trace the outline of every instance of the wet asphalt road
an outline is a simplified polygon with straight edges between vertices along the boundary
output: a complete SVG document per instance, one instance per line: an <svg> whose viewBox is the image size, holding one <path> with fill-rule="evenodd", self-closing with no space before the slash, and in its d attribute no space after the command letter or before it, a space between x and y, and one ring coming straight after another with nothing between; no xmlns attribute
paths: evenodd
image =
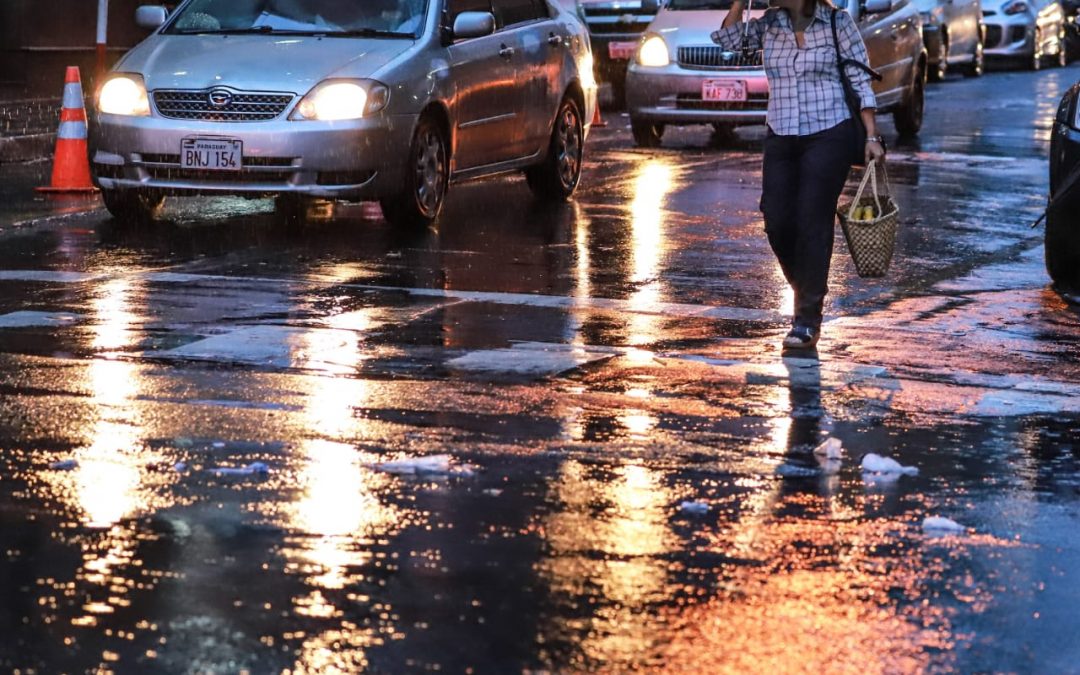
<svg viewBox="0 0 1080 675"><path fill-rule="evenodd" d="M456 187L439 233L398 234L363 206L323 210L299 233L278 222L269 202L175 200L154 230L120 231L93 202L39 202L27 192L48 165L0 166L0 540L0 665L23 672L405 672L625 671L638 668L682 672L1079 672L1080 547L1080 365L1076 360L1080 313L1046 285L1039 231L1027 228L1044 201L1049 127L1059 95L1080 76L1076 68L1038 73L1000 73L931 87L922 140L893 150L890 174L903 214L897 263L885 281L858 280L840 237L820 358L782 358L778 348L791 299L765 242L758 212L760 131L746 130L732 147L712 148L705 130L671 130L661 151L632 150L624 118L594 132L584 189L566 208L538 209L521 179ZM919 469L892 481L860 472L860 458L871 451ZM842 440L846 453L836 472L822 470L810 450L828 436ZM922 530L925 516L951 517L967 529L945 536Z"/></svg>

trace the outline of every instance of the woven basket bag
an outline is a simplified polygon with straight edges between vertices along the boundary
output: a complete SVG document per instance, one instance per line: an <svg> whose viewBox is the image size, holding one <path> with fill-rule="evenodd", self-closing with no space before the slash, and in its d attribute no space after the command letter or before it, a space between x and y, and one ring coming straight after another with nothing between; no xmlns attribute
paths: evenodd
<svg viewBox="0 0 1080 675"><path fill-rule="evenodd" d="M879 193L876 161L871 161L866 168L861 182L853 200L841 204L837 211L849 250L854 261L858 275L863 278L880 278L887 274L893 257L898 226L899 208L892 196L885 167L881 166L885 190ZM877 217L870 220L855 220L856 209L864 206L875 206ZM865 194L869 182L872 194Z"/></svg>

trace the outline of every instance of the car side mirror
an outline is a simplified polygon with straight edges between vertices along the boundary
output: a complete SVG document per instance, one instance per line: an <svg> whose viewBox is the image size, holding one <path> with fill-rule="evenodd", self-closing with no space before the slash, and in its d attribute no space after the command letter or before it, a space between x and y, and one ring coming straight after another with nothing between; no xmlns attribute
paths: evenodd
<svg viewBox="0 0 1080 675"><path fill-rule="evenodd" d="M135 14L135 22L138 27L151 31L159 28L167 21L167 11L165 7L160 5L146 5L137 7Z"/></svg>
<svg viewBox="0 0 1080 675"><path fill-rule="evenodd" d="M863 13L868 14L876 14L888 12L892 9L893 4L893 0L865 0L862 6Z"/></svg>
<svg viewBox="0 0 1080 675"><path fill-rule="evenodd" d="M452 31L454 39L466 39L482 37L493 34L495 27L495 19L493 14L489 12L462 12L455 18Z"/></svg>

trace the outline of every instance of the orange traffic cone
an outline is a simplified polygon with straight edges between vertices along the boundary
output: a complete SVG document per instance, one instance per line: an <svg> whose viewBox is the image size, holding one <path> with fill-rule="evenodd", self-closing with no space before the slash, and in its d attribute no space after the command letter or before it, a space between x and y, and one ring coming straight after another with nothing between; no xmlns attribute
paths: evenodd
<svg viewBox="0 0 1080 675"><path fill-rule="evenodd" d="M600 108L599 101L597 101L595 106L593 119L591 123L591 127L606 127L608 123L602 119Z"/></svg>
<svg viewBox="0 0 1080 675"><path fill-rule="evenodd" d="M92 184L88 157L87 134L87 118L83 100L80 72L78 67L68 67L66 73L62 109L54 157L51 185L47 187L38 187L36 191L73 193L82 192L95 192L96 188Z"/></svg>

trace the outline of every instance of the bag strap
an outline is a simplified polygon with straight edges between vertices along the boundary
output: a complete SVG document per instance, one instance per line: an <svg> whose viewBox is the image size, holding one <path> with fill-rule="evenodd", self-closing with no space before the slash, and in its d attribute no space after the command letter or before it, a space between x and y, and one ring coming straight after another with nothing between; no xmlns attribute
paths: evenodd
<svg viewBox="0 0 1080 675"><path fill-rule="evenodd" d="M870 182L879 216L882 212L880 200L878 194L876 172L876 160L871 160L866 168L858 189L850 206L848 212L847 220L852 220L856 209L861 201L868 183Z"/></svg>

